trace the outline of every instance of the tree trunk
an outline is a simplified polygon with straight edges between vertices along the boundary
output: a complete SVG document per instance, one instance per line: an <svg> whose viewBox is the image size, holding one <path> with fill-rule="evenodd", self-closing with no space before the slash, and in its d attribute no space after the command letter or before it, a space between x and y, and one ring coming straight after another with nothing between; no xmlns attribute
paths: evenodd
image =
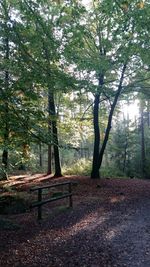
<svg viewBox="0 0 150 267"><path fill-rule="evenodd" d="M110 112L109 114L107 126L104 139L99 155L99 170L101 167L102 162L105 149L108 141L111 128L112 120L115 108L119 97L121 93L122 87L122 85L123 81L126 68L126 64L124 64L122 71L121 77L120 80L118 87L118 89L115 96L113 103L111 106Z"/></svg>
<svg viewBox="0 0 150 267"><path fill-rule="evenodd" d="M126 138L124 149L124 156L123 163L123 167L122 170L124 174L126 170L126 168L127 156L127 152L128 144L127 135Z"/></svg>
<svg viewBox="0 0 150 267"><path fill-rule="evenodd" d="M148 100L147 105L147 124L149 128L150 126L150 100Z"/></svg>
<svg viewBox="0 0 150 267"><path fill-rule="evenodd" d="M7 69L6 68L5 74L4 87L4 104L5 108L4 115L5 119L4 130L4 149L2 155L2 163L4 167L5 171L4 171L6 175L5 176L6 180L7 178L8 158L8 150L9 132L9 126L8 121L9 123L9 116L8 118L9 112L8 102L9 84L9 73ZM4 1L3 6L5 14L5 39L4 43L5 49L5 59L8 65L8 63L10 54L9 39L9 29L8 22L9 20L8 9L6 1Z"/></svg>
<svg viewBox="0 0 150 267"><path fill-rule="evenodd" d="M43 166L42 153L42 146L40 142L39 147L39 163L41 169Z"/></svg>
<svg viewBox="0 0 150 267"><path fill-rule="evenodd" d="M51 104L52 106L51 102L52 102L50 89L49 88L48 95L48 114L49 116L48 121L48 132L50 136L50 138L49 139L53 138L52 137L52 130L51 117L52 115ZM48 164L47 175L50 175L52 172L52 149L51 140L49 140L49 141L50 143L48 145Z"/></svg>
<svg viewBox="0 0 150 267"><path fill-rule="evenodd" d="M99 121L99 107L100 99L100 95L99 93L95 95L94 105L93 112L93 116L94 132L94 144L93 159L92 168L91 177L92 179L99 178L100 178L98 162L99 155L100 139Z"/></svg>
<svg viewBox="0 0 150 267"><path fill-rule="evenodd" d="M145 146L145 140L144 127L144 123L143 108L143 104L141 99L140 114L141 112L141 164L142 174L143 178L146 178L146 168L145 170L146 165L146 161Z"/></svg>
<svg viewBox="0 0 150 267"><path fill-rule="evenodd" d="M122 171L123 171L124 174L126 170L127 160L127 155L128 143L129 129L129 113L127 113L127 125L124 117L124 123L125 135L125 139L124 152L123 167Z"/></svg>
<svg viewBox="0 0 150 267"><path fill-rule="evenodd" d="M51 131L53 141L54 153L55 171L54 177L60 177L62 176L61 171L60 161L59 150L58 133L57 129L56 114L54 99L54 96L53 91L52 93L50 89L49 91L48 97L49 107L49 111L50 121L49 128ZM48 148L49 158L48 162L51 163L51 146L50 144ZM50 169L48 171L52 169L48 168ZM50 168L50 164L49 165Z"/></svg>
<svg viewBox="0 0 150 267"><path fill-rule="evenodd" d="M52 156L51 145L48 145L48 166L47 175L50 175L52 172Z"/></svg>
<svg viewBox="0 0 150 267"><path fill-rule="evenodd" d="M8 150L6 149L4 149L2 155L2 164L3 164L5 169L7 169L8 165Z"/></svg>
<svg viewBox="0 0 150 267"><path fill-rule="evenodd" d="M52 124L53 137L54 139L53 138L54 142L54 154L55 168L55 172L54 177L60 177L62 176L61 171L60 160L58 142L58 138L57 125L56 121L53 121Z"/></svg>
<svg viewBox="0 0 150 267"><path fill-rule="evenodd" d="M6 173L7 172L8 164L8 149L9 133L8 118L8 112L9 114L8 108L8 104L6 101L5 106L5 121L6 119L5 123L4 136L4 149L2 155L2 163L4 167Z"/></svg>
<svg viewBox="0 0 150 267"><path fill-rule="evenodd" d="M118 99L121 93L124 76L127 64L124 64L121 75L120 80L116 94L114 98L113 104L111 106L110 112L108 117L108 121L106 130L103 143L102 142L101 150L100 147L100 138L99 123L98 119L99 113L99 108L100 96L98 93L95 97L94 106L94 137L95 135L94 145L93 162L92 169L91 178L100 178L99 170L100 170L104 154L105 149L108 141L111 128L111 125L114 112ZM104 80L100 79L99 83L102 87L103 81ZM100 152L99 153L99 148L100 150Z"/></svg>
<svg viewBox="0 0 150 267"><path fill-rule="evenodd" d="M50 143L48 146L48 160L47 171L47 175L51 175L52 173L52 146Z"/></svg>

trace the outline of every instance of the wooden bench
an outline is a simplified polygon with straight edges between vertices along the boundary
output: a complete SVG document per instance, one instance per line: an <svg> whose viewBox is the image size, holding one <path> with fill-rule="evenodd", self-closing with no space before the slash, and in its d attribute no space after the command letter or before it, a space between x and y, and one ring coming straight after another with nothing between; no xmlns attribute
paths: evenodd
<svg viewBox="0 0 150 267"><path fill-rule="evenodd" d="M71 207L73 206L72 195L72 182L62 182L64 183L59 183L51 185L47 185L39 187L34 187L30 189L30 192L37 191L38 191L38 197L37 201L32 203L30 207L31 209L37 207L38 209L38 220L42 219L42 205L47 204L47 203L55 201L66 198L69 198L69 207ZM60 192L61 194L57 196L53 196L48 199L43 199L42 197L44 193L43 194L43 190L48 189L59 187L61 187L62 186L68 186L68 191L64 192L62 191Z"/></svg>

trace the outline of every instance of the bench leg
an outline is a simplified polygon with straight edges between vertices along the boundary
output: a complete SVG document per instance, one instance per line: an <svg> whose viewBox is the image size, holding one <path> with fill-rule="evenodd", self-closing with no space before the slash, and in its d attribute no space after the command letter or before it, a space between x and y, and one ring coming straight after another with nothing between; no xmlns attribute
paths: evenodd
<svg viewBox="0 0 150 267"><path fill-rule="evenodd" d="M71 195L69 197L69 207L72 207L73 205L72 197L72 193L71 182L69 185L69 192Z"/></svg>
<svg viewBox="0 0 150 267"><path fill-rule="evenodd" d="M41 220L42 218L42 206L40 206L42 205L38 206L38 220ZM42 200L42 189L38 189L38 202L41 202Z"/></svg>

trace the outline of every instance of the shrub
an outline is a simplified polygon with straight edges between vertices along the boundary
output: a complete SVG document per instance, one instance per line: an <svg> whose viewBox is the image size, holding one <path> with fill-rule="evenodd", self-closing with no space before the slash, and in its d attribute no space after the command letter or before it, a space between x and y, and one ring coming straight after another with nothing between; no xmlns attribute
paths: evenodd
<svg viewBox="0 0 150 267"><path fill-rule="evenodd" d="M77 161L69 167L63 167L63 173L69 175L80 175L89 176L91 172L91 161L89 160L84 159L80 159Z"/></svg>

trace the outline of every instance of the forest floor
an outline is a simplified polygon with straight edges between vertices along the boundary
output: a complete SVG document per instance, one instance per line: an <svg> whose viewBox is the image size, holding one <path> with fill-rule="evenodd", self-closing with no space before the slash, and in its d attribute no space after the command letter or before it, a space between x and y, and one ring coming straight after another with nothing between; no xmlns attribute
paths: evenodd
<svg viewBox="0 0 150 267"><path fill-rule="evenodd" d="M8 187L8 182L11 187L20 192L28 192L29 188L39 184L52 183L66 181L76 181L78 184L73 186L73 209L66 208L68 200L61 200L62 207L60 208L56 202L47 204L43 210L43 220L37 222L37 213L36 209L21 214L5 215L0 215L0 220L10 220L13 227L0 229L0 266L5 267L9 266L16 267L21 267L26 266L31 267L35 266L42 267L73 267L77 266L84 267L146 267L150 266L150 180L126 179L110 179L92 180L88 177L81 177L71 176L60 178L53 180L49 177L39 175L29 176L12 177L7 183L1 182L0 186Z"/></svg>

